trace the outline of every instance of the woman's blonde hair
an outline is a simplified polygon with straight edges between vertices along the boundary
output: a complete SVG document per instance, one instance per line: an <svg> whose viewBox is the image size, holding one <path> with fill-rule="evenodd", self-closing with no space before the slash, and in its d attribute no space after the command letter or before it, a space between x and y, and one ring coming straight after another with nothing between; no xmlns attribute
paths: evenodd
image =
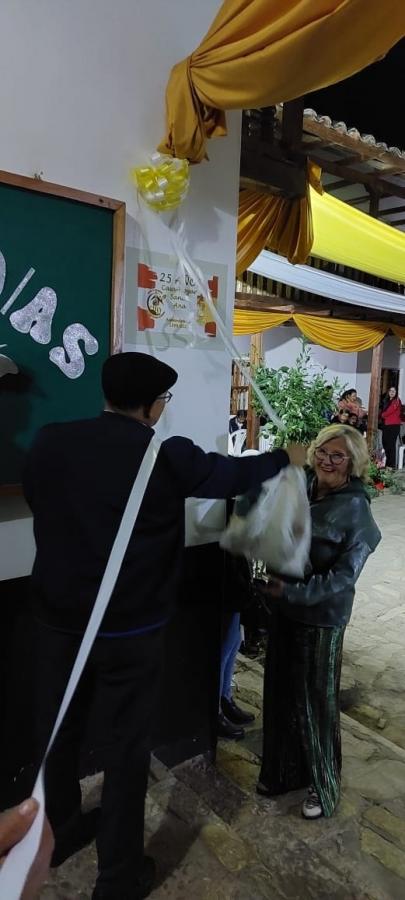
<svg viewBox="0 0 405 900"><path fill-rule="evenodd" d="M342 437L345 441L352 465L351 470L351 474L360 478L364 483L368 481L369 458L366 440L354 427L343 424L337 424L328 426L322 429L311 444L308 451L308 463L313 469L314 463L315 451L334 438Z"/></svg>

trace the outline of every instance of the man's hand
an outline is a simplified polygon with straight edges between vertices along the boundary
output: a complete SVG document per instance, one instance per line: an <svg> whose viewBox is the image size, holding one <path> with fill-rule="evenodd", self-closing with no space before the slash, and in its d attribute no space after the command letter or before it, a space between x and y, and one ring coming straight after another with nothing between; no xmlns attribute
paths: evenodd
<svg viewBox="0 0 405 900"><path fill-rule="evenodd" d="M20 842L32 826L38 811L38 803L30 798L20 805L0 813L0 861L16 844ZM39 850L28 877L26 885L21 900L34 900L47 874L54 845L53 836L48 821L45 820L41 842Z"/></svg>
<svg viewBox="0 0 405 900"><path fill-rule="evenodd" d="M290 464L303 467L306 463L307 457L307 448L300 444L293 444L288 445L285 449L290 459Z"/></svg>
<svg viewBox="0 0 405 900"><path fill-rule="evenodd" d="M269 581L255 580L255 586L263 596L263 598L277 599L281 599L285 590L285 583L280 579L270 576L268 580Z"/></svg>

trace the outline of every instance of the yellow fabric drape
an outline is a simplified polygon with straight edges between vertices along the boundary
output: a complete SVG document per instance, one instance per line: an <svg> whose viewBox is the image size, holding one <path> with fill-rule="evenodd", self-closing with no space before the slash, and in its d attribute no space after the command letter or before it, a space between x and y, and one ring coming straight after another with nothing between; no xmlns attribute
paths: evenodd
<svg viewBox="0 0 405 900"><path fill-rule="evenodd" d="M405 327L403 326L391 324L390 328L398 338L405 341Z"/></svg>
<svg viewBox="0 0 405 900"><path fill-rule="evenodd" d="M313 241L312 222L310 204L307 197L295 198L287 198L265 194L249 189L240 191L237 242L236 275L241 275L252 263L265 247L286 256L291 263L305 263L310 254Z"/></svg>
<svg viewBox="0 0 405 900"><path fill-rule="evenodd" d="M253 334L272 329L292 319L302 333L311 341L332 350L343 352L360 352L373 347L380 343L390 328L399 337L405 337L405 328L389 324L373 322L360 322L349 320L340 320L301 314L287 314L268 312L260 312L234 309L234 335Z"/></svg>
<svg viewBox="0 0 405 900"><path fill-rule="evenodd" d="M268 330L283 324L291 318L291 315L287 313L259 312L235 309L234 312L234 325L233 330L235 335L253 334Z"/></svg>
<svg viewBox="0 0 405 900"><path fill-rule="evenodd" d="M350 320L324 319L315 316L296 314L293 317L295 323L301 332L311 341L333 350L348 352L359 352L373 347L382 341L390 326L372 322L363 323Z"/></svg>
<svg viewBox="0 0 405 900"><path fill-rule="evenodd" d="M313 163L309 163L306 193L305 197L287 198L248 189L240 190L237 235L236 275L241 275L252 263L264 248L277 252L286 257L292 264L305 263L310 254L314 239L310 190L322 193L321 176L321 168Z"/></svg>
<svg viewBox="0 0 405 900"><path fill-rule="evenodd" d="M198 163L206 156L206 138L226 134L225 110L264 107L295 98L346 78L383 56L405 34L405 3L400 0L277 0L225 0L207 34L197 49L172 69L166 92L167 136L158 149Z"/></svg>
<svg viewBox="0 0 405 900"><path fill-rule="evenodd" d="M391 281L405 283L405 234L380 220L375 219L333 196L323 192L321 181L321 170L316 164L308 163L307 197L290 199L245 189L240 192L237 238L237 261L236 270L238 276L248 268L264 248L284 255L293 263L305 263L310 254L318 257L366 272Z"/></svg>
<svg viewBox="0 0 405 900"><path fill-rule="evenodd" d="M312 214L314 238L311 253L315 256L351 267L396 282L405 282L405 234L379 220L375 219L331 195L326 193L320 194L310 187L310 199Z"/></svg>

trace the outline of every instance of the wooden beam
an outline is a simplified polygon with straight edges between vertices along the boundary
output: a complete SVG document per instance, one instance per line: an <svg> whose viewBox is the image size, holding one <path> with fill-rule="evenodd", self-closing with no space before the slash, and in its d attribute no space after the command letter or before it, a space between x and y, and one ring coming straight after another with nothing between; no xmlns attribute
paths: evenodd
<svg viewBox="0 0 405 900"><path fill-rule="evenodd" d="M357 152L341 158L335 160L337 166L339 167L342 165L346 166L350 166L355 163L359 164L364 161L362 158L361 153ZM328 149L333 151L334 147L329 144Z"/></svg>
<svg viewBox="0 0 405 900"><path fill-rule="evenodd" d="M255 191L262 194L266 194L270 196L282 195L282 190L274 185L270 184L266 184L253 178L241 176L239 180L240 189L247 189Z"/></svg>
<svg viewBox="0 0 405 900"><path fill-rule="evenodd" d="M252 400L252 387L249 388L246 445L247 449L258 449L259 441L259 436L260 420L253 407ZM261 333L251 335L250 344L250 371L253 372L254 368L262 363L263 355L263 335Z"/></svg>
<svg viewBox="0 0 405 900"><path fill-rule="evenodd" d="M332 304L333 306L314 303L306 304L297 302L288 302L274 295L265 295L252 293L248 294L236 291L235 298L235 308L257 312L273 312L280 313L284 312L291 315L297 313L322 317L332 317L337 320L368 321L382 321L388 324L395 323L405 326L405 314L378 312L372 309L368 310L360 306L346 305L340 301ZM398 300L404 299L404 295L398 293Z"/></svg>
<svg viewBox="0 0 405 900"><path fill-rule="evenodd" d="M308 116L304 116L303 130L304 135L309 134L317 137L326 142L331 150L334 145L342 149L350 150L353 155L355 153L364 160L368 159L370 160L377 159L397 168L405 174L405 160L401 161L398 157L389 151L372 144L368 144L360 139L345 133L341 133L332 127L315 121Z"/></svg>
<svg viewBox="0 0 405 900"><path fill-rule="evenodd" d="M345 202L350 205L359 205L363 203L365 203L369 204L369 194L368 192L358 197L350 198L344 201Z"/></svg>
<svg viewBox="0 0 405 900"><path fill-rule="evenodd" d="M384 168L379 170L384 176L391 175L401 174L405 174L404 171L403 165L395 165L391 166L384 166Z"/></svg>
<svg viewBox="0 0 405 900"><path fill-rule="evenodd" d="M284 298L253 294L246 294L237 292L235 296L235 308L238 309L256 312L267 312L284 313L292 315L295 313L304 313L310 315L329 316L333 310L329 307L322 307L321 305L307 306L293 302L285 302Z"/></svg>
<svg viewBox="0 0 405 900"><path fill-rule="evenodd" d="M337 165L335 161L331 161L325 158L320 156L315 152L311 154L311 159L319 165L323 171L339 176L340 175L353 183L370 185L369 186L380 193L386 193L388 196L405 198L405 185L400 185L386 180L377 173L367 173L358 171L349 167Z"/></svg>
<svg viewBox="0 0 405 900"><path fill-rule="evenodd" d="M400 205L400 206L388 208L386 209L380 209L379 212L379 218L383 218L387 216L405 212L405 205Z"/></svg>
<svg viewBox="0 0 405 900"><path fill-rule="evenodd" d="M376 446L378 429L380 394L380 387L382 367L384 340L373 348L372 359L370 387L368 407L368 418L367 439L368 445L370 450L374 450Z"/></svg>
<svg viewBox="0 0 405 900"><path fill-rule="evenodd" d="M294 161L283 158L280 147L268 145L263 143L255 145L254 149L247 145L242 145L240 169L241 178L245 181L266 184L272 193L281 193L287 197L296 197L305 196L307 187L306 182L306 157Z"/></svg>
<svg viewBox="0 0 405 900"><path fill-rule="evenodd" d="M304 104L304 96L290 101L283 104L281 142L284 147L288 149L301 145L302 138Z"/></svg>
<svg viewBox="0 0 405 900"><path fill-rule="evenodd" d="M369 195L370 193L369 202L369 215L375 218L379 217L378 216L379 206L379 196L376 191L370 190Z"/></svg>
<svg viewBox="0 0 405 900"><path fill-rule="evenodd" d="M332 192L337 189L344 188L352 185L354 183L351 181L347 181L342 178L324 185L324 190L328 192Z"/></svg>

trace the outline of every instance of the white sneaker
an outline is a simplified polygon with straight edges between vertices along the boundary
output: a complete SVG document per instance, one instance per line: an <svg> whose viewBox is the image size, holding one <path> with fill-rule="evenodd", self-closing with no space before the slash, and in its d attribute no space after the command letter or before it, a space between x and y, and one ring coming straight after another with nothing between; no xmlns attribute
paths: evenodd
<svg viewBox="0 0 405 900"><path fill-rule="evenodd" d="M310 819L315 819L323 816L323 811L320 799L315 789L311 786L308 790L308 796L304 801L302 807L302 814L305 818Z"/></svg>

